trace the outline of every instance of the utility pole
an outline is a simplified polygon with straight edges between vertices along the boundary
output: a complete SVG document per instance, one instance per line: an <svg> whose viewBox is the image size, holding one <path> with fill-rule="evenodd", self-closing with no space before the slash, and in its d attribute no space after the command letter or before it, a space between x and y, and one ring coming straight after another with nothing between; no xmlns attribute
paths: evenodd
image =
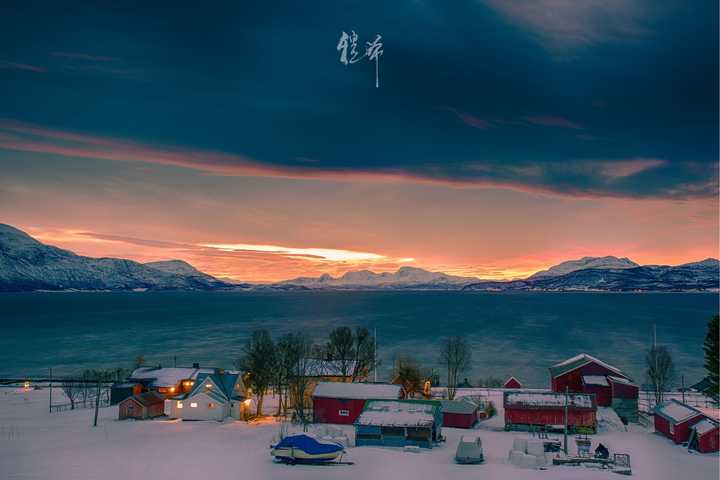
<svg viewBox="0 0 720 480"><path fill-rule="evenodd" d="M681 375L681 385L682 399L682 403L685 403L685 388L684 379L684 375Z"/></svg>
<svg viewBox="0 0 720 480"><path fill-rule="evenodd" d="M377 329L378 328L374 327L374 360L373 358L374 366L374 382L377 383Z"/></svg>
<svg viewBox="0 0 720 480"><path fill-rule="evenodd" d="M653 324L653 351L655 367L654 375L655 391L655 398L656 404L659 400L659 396L658 373L658 362L657 343L657 339L656 324Z"/></svg>
<svg viewBox="0 0 720 480"><path fill-rule="evenodd" d="M53 388L52 377L52 367L50 367L49 370L49 374L50 382L49 387L50 391L49 398L49 413L52 413L52 392Z"/></svg>
<svg viewBox="0 0 720 480"><path fill-rule="evenodd" d="M563 448L566 456L568 453L568 441L567 437L568 431L568 388L566 385L565 391L564 414L564 444Z"/></svg>
<svg viewBox="0 0 720 480"><path fill-rule="evenodd" d="M101 383L102 373L99 373L97 377L97 381L96 398L95 407L94 420L93 427L97 427L97 422L99 409L100 399L101 387Z"/></svg>

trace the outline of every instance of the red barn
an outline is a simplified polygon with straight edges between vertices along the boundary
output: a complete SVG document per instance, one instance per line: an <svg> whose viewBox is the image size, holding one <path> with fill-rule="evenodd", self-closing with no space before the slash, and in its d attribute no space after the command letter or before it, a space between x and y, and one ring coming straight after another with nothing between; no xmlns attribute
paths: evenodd
<svg viewBox="0 0 720 480"><path fill-rule="evenodd" d="M705 418L692 426L689 441L688 447L696 450L702 453L708 453L720 451L720 426L718 422L709 418Z"/></svg>
<svg viewBox="0 0 720 480"><path fill-rule="evenodd" d="M550 367L551 379L551 390L557 392L565 392L566 386L570 392L584 392L583 376L606 376L610 375L619 377L629 379L621 370L604 362L588 354L583 353L574 357L559 363Z"/></svg>
<svg viewBox="0 0 720 480"><path fill-rule="evenodd" d="M396 400L401 398L402 387L398 385L362 383L328 382L319 382L312 393L313 407L313 422L318 423L353 424L364 408L366 401L371 399L382 400Z"/></svg>
<svg viewBox="0 0 720 480"><path fill-rule="evenodd" d="M513 376L511 376L511 377L507 379L503 386L503 388L508 389L518 389L522 388L522 385L520 381Z"/></svg>
<svg viewBox="0 0 720 480"><path fill-rule="evenodd" d="M139 419L148 419L164 415L164 404L165 400L163 396L156 392L152 391L142 393L126 398L118 404L119 420L130 418Z"/></svg>
<svg viewBox="0 0 720 480"><path fill-rule="evenodd" d="M479 404L469 399L462 398L451 400L441 400L441 406L443 417L442 427L464 428L472 428L478 420L478 414Z"/></svg>
<svg viewBox="0 0 720 480"><path fill-rule="evenodd" d="M503 400L505 415L505 426L506 430L521 428L554 426L561 428L564 424L566 395L558 393L543 391L521 391L513 392L505 391ZM597 423L596 413L597 407L594 395L573 393L567 395L568 425L572 431L580 427L585 427L596 431Z"/></svg>
<svg viewBox="0 0 720 480"><path fill-rule="evenodd" d="M688 441L691 431L691 427L705 418L701 411L673 399L655 407L654 423L655 430L679 444Z"/></svg>
<svg viewBox="0 0 720 480"><path fill-rule="evenodd" d="M596 395L597 405L607 407L612 405L612 392L610 384L607 377L603 375L584 375L581 377L582 383L582 392Z"/></svg>

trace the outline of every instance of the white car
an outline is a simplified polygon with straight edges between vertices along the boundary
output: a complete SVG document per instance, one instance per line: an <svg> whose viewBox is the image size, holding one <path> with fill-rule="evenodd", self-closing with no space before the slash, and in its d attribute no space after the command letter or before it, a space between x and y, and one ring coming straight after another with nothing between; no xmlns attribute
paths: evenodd
<svg viewBox="0 0 720 480"><path fill-rule="evenodd" d="M484 461L481 437L467 436L463 435L458 444L455 457L455 461L460 464L476 464L481 463Z"/></svg>

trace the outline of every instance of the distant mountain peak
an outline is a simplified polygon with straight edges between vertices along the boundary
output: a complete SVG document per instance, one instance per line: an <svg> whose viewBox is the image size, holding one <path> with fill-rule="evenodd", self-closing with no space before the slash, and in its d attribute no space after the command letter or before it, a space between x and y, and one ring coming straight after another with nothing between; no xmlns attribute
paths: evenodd
<svg viewBox="0 0 720 480"><path fill-rule="evenodd" d="M640 265L625 257L619 258L614 256L594 257L587 256L577 260L569 260L553 266L546 270L540 271L529 277L528 280L533 280L541 278L555 277L579 270L592 268L597 269L622 269L639 267Z"/></svg>
<svg viewBox="0 0 720 480"><path fill-rule="evenodd" d="M280 285L295 285L313 288L394 288L407 287L430 288L442 287L454 285L459 286L479 280L477 278L454 276L439 272L433 272L416 267L404 266L393 272L376 273L368 270L349 271L336 279L326 273L316 278L302 277L281 282Z"/></svg>

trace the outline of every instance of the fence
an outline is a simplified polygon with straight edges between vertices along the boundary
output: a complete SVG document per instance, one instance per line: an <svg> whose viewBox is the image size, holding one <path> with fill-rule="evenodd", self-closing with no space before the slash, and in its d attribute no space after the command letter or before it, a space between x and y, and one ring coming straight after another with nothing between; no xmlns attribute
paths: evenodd
<svg viewBox="0 0 720 480"><path fill-rule="evenodd" d="M676 392L664 392L663 397L664 401L674 399L682 402L690 406L695 407L710 408L715 406L712 399L700 392ZM655 392L645 390L640 392L639 396L638 407L641 412L648 414L653 414L656 405Z"/></svg>

